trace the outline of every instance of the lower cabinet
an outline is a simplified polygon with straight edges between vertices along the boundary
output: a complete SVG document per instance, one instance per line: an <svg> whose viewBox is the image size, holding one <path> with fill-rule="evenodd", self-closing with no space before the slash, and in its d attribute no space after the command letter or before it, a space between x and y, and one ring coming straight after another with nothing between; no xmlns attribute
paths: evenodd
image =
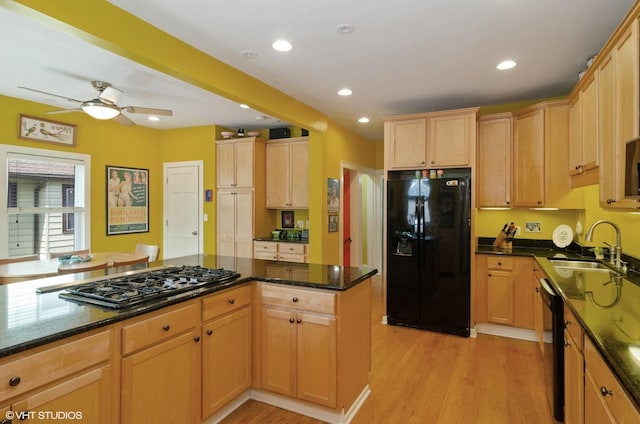
<svg viewBox="0 0 640 424"><path fill-rule="evenodd" d="M565 409L564 420L565 424L584 424L584 396L585 388L583 346L583 331L579 323L570 309L565 304L564 309L564 348L564 365Z"/></svg>
<svg viewBox="0 0 640 424"><path fill-rule="evenodd" d="M113 391L113 368L111 364L111 330L103 330L95 334L61 342L57 346L39 350L29 355L14 359L10 357L0 361L0 375L7 377L6 383L0 387L0 419L2 423L16 422L26 420L37 422L73 422L112 423L118 420L114 412Z"/></svg>
<svg viewBox="0 0 640 424"><path fill-rule="evenodd" d="M308 249L308 245L304 243L281 242L273 241L255 241L253 257L259 259L278 261L302 263L308 263L308 258L307 253Z"/></svg>
<svg viewBox="0 0 640 424"><path fill-rule="evenodd" d="M251 316L251 287L247 285L207 297L203 300L202 355L202 420L212 415L230 401L250 387L251 383L251 339L252 335Z"/></svg>
<svg viewBox="0 0 640 424"><path fill-rule="evenodd" d="M122 327L122 344L123 350L121 386L121 420L122 424L147 422L152 423L168 422L193 423L200 423L200 357L200 307L199 300L161 310L157 313L147 314Z"/></svg>

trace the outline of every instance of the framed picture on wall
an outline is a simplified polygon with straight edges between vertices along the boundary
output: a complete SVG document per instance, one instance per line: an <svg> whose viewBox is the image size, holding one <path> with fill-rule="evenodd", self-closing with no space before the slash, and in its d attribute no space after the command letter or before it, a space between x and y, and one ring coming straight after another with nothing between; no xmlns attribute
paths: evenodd
<svg viewBox="0 0 640 424"><path fill-rule="evenodd" d="M338 213L340 209L340 181L337 179L328 178L327 183L327 206L328 213Z"/></svg>
<svg viewBox="0 0 640 424"><path fill-rule="evenodd" d="M282 223L282 228L294 228L294 211L282 211L281 215Z"/></svg>
<svg viewBox="0 0 640 424"><path fill-rule="evenodd" d="M145 232L149 232L149 209L148 198L149 188L148 169L121 167L106 165L106 187L107 197L106 201L107 217L107 235L112 235Z"/></svg>
<svg viewBox="0 0 640 424"><path fill-rule="evenodd" d="M69 124L57 121L21 114L19 125L19 138L27 140L35 140L71 146L76 146L76 125Z"/></svg>
<svg viewBox="0 0 640 424"><path fill-rule="evenodd" d="M339 215L329 215L328 218L328 232L336 232L338 231L338 227L339 219L338 220Z"/></svg>

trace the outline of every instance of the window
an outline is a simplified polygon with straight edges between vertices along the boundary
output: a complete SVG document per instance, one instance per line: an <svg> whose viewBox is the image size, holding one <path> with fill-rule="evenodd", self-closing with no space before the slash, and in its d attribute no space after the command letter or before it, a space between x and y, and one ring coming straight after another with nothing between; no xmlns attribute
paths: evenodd
<svg viewBox="0 0 640 424"><path fill-rule="evenodd" d="M10 257L37 254L45 256L50 253L83 249L89 246L90 223L89 206L89 193L90 157L86 155L14 146L0 145L0 198L6 199L6 206L0 214L0 232L9 236L0 243L0 257Z"/></svg>

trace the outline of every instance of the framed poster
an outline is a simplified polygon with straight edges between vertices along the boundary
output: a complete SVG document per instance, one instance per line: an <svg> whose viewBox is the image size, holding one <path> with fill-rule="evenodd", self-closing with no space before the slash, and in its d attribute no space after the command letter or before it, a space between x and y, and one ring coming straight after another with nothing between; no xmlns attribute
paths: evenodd
<svg viewBox="0 0 640 424"><path fill-rule="evenodd" d="M148 177L148 169L121 167L106 165L106 177L107 235L112 235L143 232L149 232Z"/></svg>
<svg viewBox="0 0 640 424"><path fill-rule="evenodd" d="M338 179L334 179L328 178L327 183L327 195L328 213L338 213L340 208L340 182Z"/></svg>
<svg viewBox="0 0 640 424"><path fill-rule="evenodd" d="M281 216L282 224L282 228L294 228L294 211L282 211Z"/></svg>
<svg viewBox="0 0 640 424"><path fill-rule="evenodd" d="M20 114L19 131L19 138L29 140L34 140L54 143L72 146L76 146L76 125L68 124L27 115Z"/></svg>
<svg viewBox="0 0 640 424"><path fill-rule="evenodd" d="M337 232L338 230L338 226L339 220L338 215L329 215L328 218L328 232Z"/></svg>

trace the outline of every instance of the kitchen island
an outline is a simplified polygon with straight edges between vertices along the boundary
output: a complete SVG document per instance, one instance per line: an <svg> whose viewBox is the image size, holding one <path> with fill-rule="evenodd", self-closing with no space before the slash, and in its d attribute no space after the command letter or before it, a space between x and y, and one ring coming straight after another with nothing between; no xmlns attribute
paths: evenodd
<svg viewBox="0 0 640 424"><path fill-rule="evenodd" d="M76 398L79 403L100 393L107 399L95 412L96 422L134 422L146 413L135 408L150 398L135 399L140 393L139 387L173 387L170 398L184 383L183 408L175 404L169 409L186 412L184 422L213 422L250 397L288 408L301 408L300 412L332 422L342 422L353 418L368 394L368 373L370 365L370 278L378 271L368 268L347 268L329 265L284 263L231 257L198 255L148 264L150 269L179 265L232 269L241 274L237 279L121 311L84 304L59 298L59 290L49 290L91 279L105 279L105 271L60 276L0 286L4 318L0 324L0 376L5 379L0 388L0 412L38 409L36 401L79 379L93 382L82 386L88 391ZM232 379L225 372L234 368L230 362L222 366L222 376L212 375L206 358L222 358L236 344L250 350L249 359L236 366L250 380L233 389L234 396L221 405L219 383ZM234 331L216 347L207 337L220 334L220 329L231 322L242 323L249 341L239 342ZM48 358L44 372L49 376L37 384L28 380L29 372L43 358ZM284 352L298 352L288 359L288 387L283 387L281 376L285 357L273 358L282 352L283 341L290 343ZM191 364L178 380L162 367L163 363ZM149 373L142 365L147 361L159 361ZM171 411L159 415L169 423ZM91 353L92 359L83 358L83 352Z"/></svg>

